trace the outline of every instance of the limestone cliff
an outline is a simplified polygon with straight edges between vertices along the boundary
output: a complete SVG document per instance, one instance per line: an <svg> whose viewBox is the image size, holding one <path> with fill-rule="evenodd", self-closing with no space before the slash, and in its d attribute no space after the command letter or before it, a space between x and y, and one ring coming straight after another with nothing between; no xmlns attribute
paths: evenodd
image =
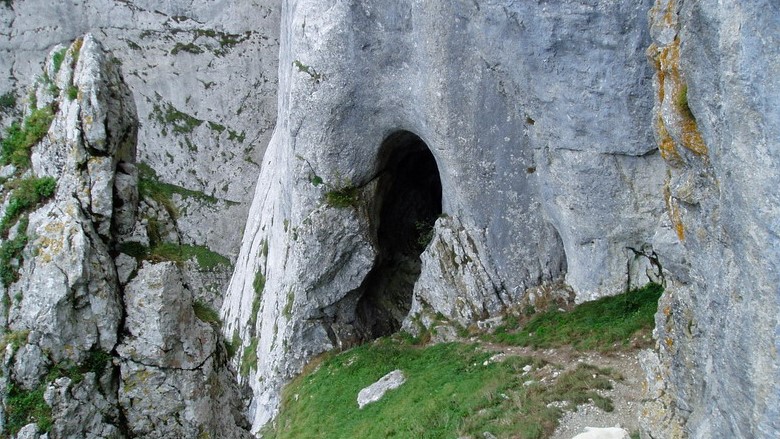
<svg viewBox="0 0 780 439"><path fill-rule="evenodd" d="M154 201L139 193L136 148L138 122L134 102L115 61L89 33L67 47L55 47L30 93L30 103L24 123L9 130L3 144L4 174L2 224L3 286L3 372L0 429L4 435L29 438L102 437L249 437L243 426L243 404L228 364L227 350L219 335L217 313L201 302L188 283L181 265L157 261L169 255L155 247L142 254L129 250L142 248L155 218Z"/></svg>
<svg viewBox="0 0 780 439"><path fill-rule="evenodd" d="M654 124L659 147L668 165L663 195L680 254L657 245L663 264L672 274L657 314L658 357L646 361L653 400L643 412L652 437L728 438L733 437L771 438L780 435L780 362L778 358L780 262L780 169L780 9L776 2L658 1L650 12L653 43L647 52L656 68Z"/></svg>
<svg viewBox="0 0 780 439"><path fill-rule="evenodd" d="M223 308L227 336L242 340L243 380L254 388L254 425L257 429L275 413L280 385L315 355L334 348L344 348L399 329L427 323L437 313L460 324L497 315L540 286L571 286L580 301L624 291L629 285L644 284L658 274L652 242L665 206L661 195L665 172L650 126L653 105L652 70L644 54L651 41L646 18L651 2L531 3L509 2L354 2L284 1L280 61L280 118L265 157L242 248Z"/></svg>
<svg viewBox="0 0 780 439"><path fill-rule="evenodd" d="M651 0L520 2L509 0L394 0L114 1L58 2L16 0L0 3L0 111L3 125L32 149L29 171L22 155L10 155L2 172L3 392L2 429L26 438L51 437L244 437L259 430L277 411L281 386L321 352L346 348L401 329L416 331L441 319L463 327L510 311L542 294L572 295L581 302L656 280L666 285L657 316L657 348L642 355L648 378L648 403L642 411L645 438L780 437L779 333L780 171L780 11L775 1ZM23 397L40 403L20 417L11 401ZM10 125L20 115L29 122Z"/></svg>

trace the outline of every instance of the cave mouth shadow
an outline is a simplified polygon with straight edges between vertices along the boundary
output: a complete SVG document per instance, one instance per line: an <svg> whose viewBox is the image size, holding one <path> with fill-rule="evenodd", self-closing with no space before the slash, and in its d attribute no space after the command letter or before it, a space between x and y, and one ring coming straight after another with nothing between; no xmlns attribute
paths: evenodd
<svg viewBox="0 0 780 439"><path fill-rule="evenodd" d="M399 131L386 138L379 151L379 173L371 217L372 227L376 234L378 255L373 268L363 283L363 293L357 304L356 317L361 339L366 341L389 335L399 330L411 307L413 289L422 271L420 256L432 237L434 223L442 212L442 187L437 163L426 143L418 136L408 131Z"/></svg>

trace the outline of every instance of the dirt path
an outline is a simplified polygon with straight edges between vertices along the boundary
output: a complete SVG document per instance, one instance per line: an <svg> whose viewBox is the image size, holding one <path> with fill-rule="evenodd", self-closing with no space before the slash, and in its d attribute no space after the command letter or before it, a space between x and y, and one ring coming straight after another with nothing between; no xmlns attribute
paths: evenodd
<svg viewBox="0 0 780 439"><path fill-rule="evenodd" d="M585 427L613 427L618 425L630 432L638 431L638 413L640 409L644 376L638 361L638 350L603 354L595 352L580 352L568 347L553 349L534 350L530 348L485 344L484 349L507 355L528 356L536 357L557 365L566 370L573 368L582 363L613 370L623 379L612 380L613 389L599 392L604 396L612 399L615 409L611 412L606 412L592 404L579 405L577 411L568 412L561 418L559 426L551 438L556 439L570 439L579 433L583 432Z"/></svg>

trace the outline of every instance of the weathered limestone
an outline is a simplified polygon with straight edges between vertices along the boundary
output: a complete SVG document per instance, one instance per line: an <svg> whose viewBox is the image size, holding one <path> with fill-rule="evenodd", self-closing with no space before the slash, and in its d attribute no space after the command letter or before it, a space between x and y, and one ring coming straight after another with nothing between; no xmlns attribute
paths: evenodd
<svg viewBox="0 0 780 439"><path fill-rule="evenodd" d="M11 91L22 104L26 99L25 89L39 73L41 61L55 45L72 41L86 33L94 33L114 57L132 94L138 116L138 161L157 171L159 179L214 198L190 197L175 201L180 217L178 223L185 244L203 245L232 259L236 256L260 161L271 134L276 116L276 88L280 10L279 0L263 0L250 2L173 0L164 2L139 0L117 2L110 0L91 0L83 2L53 2L38 0L25 0L0 4L0 95Z"/></svg>
<svg viewBox="0 0 780 439"><path fill-rule="evenodd" d="M665 204L660 196L664 169L649 127L652 106L651 69L643 53L650 42L645 15L651 2L530 3L506 2L345 2L317 0L284 1L280 65L280 119L264 161L236 269L223 308L226 336L236 334L243 344L242 361L252 365L245 380L254 389L254 429L268 421L277 409L279 387L314 355L335 347L344 347L399 327L398 311L439 313L459 322L492 316L523 297L526 290L565 279L581 300L624 291L630 285L645 284L658 268L627 248L652 256L652 240ZM389 255L381 236L382 220L394 168L394 151L415 150L407 133L415 134L434 158L441 187L441 213L431 243L423 253L418 284L387 304L371 292L388 287L375 277ZM419 237L397 236L400 241Z"/></svg>
<svg viewBox="0 0 780 439"><path fill-rule="evenodd" d="M669 218L659 233L658 253L671 275L657 315L658 358L645 362L653 401L644 409L644 422L651 437L729 438L734 437L772 438L780 434L780 362L777 358L780 272L780 197L776 189L780 184L780 25L780 10L775 2L719 2L711 1L683 2L658 0L650 13L653 44L647 52L656 67L654 124L659 147L667 163L668 176L663 190ZM672 251L670 235L675 236L679 255Z"/></svg>

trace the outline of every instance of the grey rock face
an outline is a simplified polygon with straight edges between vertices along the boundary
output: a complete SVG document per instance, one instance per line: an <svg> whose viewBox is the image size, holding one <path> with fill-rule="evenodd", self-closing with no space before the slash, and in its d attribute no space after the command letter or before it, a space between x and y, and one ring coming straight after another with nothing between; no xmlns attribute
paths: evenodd
<svg viewBox="0 0 780 439"><path fill-rule="evenodd" d="M180 217L179 226L185 244L204 245L219 253L235 259L261 158L275 123L280 0L265 0L249 2L180 0L161 2L141 0L122 2L95 0L83 2L56 2L25 0L0 6L0 95L11 92L22 105L27 101L25 90L39 73L41 60L57 45L74 40L85 33L94 33L112 54L128 85L138 114L138 161L155 170L160 180L213 198L194 196L175 201Z"/></svg>
<svg viewBox="0 0 780 439"><path fill-rule="evenodd" d="M214 293L204 286L213 277L190 262L141 263L124 252L128 243L150 246L149 224L171 214L151 198L139 202L136 156L136 119L133 101L112 57L106 53L92 35L86 35L67 48L54 48L35 90L39 105L52 105L53 120L46 136L32 148L32 168L24 176L54 177L57 185L52 198L29 212L29 225L20 220L8 234L9 241L26 233L28 240L16 262L19 269L18 280L10 282L4 277L3 293L9 305L2 339L4 351L0 431L12 434L4 414L19 413L13 398L30 391L51 408L50 418L38 419L40 425L52 424L49 433L39 432L35 423L25 427L18 433L24 437L72 438L171 437L248 437L243 401L228 365L227 351L218 333L219 321L208 307ZM180 236L174 221L153 229L167 231L176 245ZM193 293L188 284L200 289Z"/></svg>
<svg viewBox="0 0 780 439"><path fill-rule="evenodd" d="M650 42L646 17L651 2L560 2L541 5L518 2L340 2L291 0L284 2L280 64L280 120L266 155L235 271L223 308L226 335L241 338L244 358L251 357L245 381L254 389L254 429L261 427L276 411L281 383L297 372L312 355L399 329L403 319L427 310L457 321L489 317L522 298L528 289L565 280L582 300L625 291L626 286L644 284L655 266L626 248L652 255L652 240L664 207L661 196L663 165L648 124L652 109L651 70L643 53ZM448 219L438 220L429 245L430 227L441 213Z"/></svg>
<svg viewBox="0 0 780 439"><path fill-rule="evenodd" d="M664 190L669 212L668 226L680 241L682 257L664 263L674 278L661 301L656 327L659 343L659 357L649 370L656 399L645 411L645 422L652 437L680 437L683 433L695 438L772 437L780 436L780 369L777 357L780 271L780 199L776 189L780 181L780 75L780 10L776 3L767 1L739 3L657 1L650 15L654 43L648 52L657 67L655 121L656 136L669 168Z"/></svg>
<svg viewBox="0 0 780 439"><path fill-rule="evenodd" d="M121 381L119 391L119 401L127 418L127 425L134 436L162 438L173 437L198 437L206 434L210 437L249 437L248 431L240 427L243 423L243 404L232 377L226 370L226 351L218 342L216 329L196 317L193 306L193 295L182 283L181 271L174 263L146 264L140 269L136 278L127 285L124 297L126 310L125 329L127 334L117 350L121 358Z"/></svg>
<svg viewBox="0 0 780 439"><path fill-rule="evenodd" d="M89 437L120 437L119 416L110 354L116 345L123 313L115 267L109 250L114 243L113 230L128 228L127 217L135 216L135 191L115 191L114 183L118 174L133 179L137 122L133 104L117 70L93 36L87 34L69 47L55 48L45 66L45 74L37 83L34 93L39 97L38 105L52 105L54 116L48 132L32 149L32 171L24 175L55 178L56 186L52 199L30 213L26 230L16 230L17 236L23 233L28 237L17 281L5 286L3 292L10 300L4 337L25 337L8 347L3 371L20 391L44 389L46 402L52 409L52 437L75 437L89 432ZM15 408L5 406L8 387L3 386L4 411ZM77 90L77 96L65 95L70 87ZM44 378L51 374L58 378L48 384ZM63 57L58 64L53 61L55 52ZM91 372L82 372L88 363ZM123 212L115 218L114 211Z"/></svg>

